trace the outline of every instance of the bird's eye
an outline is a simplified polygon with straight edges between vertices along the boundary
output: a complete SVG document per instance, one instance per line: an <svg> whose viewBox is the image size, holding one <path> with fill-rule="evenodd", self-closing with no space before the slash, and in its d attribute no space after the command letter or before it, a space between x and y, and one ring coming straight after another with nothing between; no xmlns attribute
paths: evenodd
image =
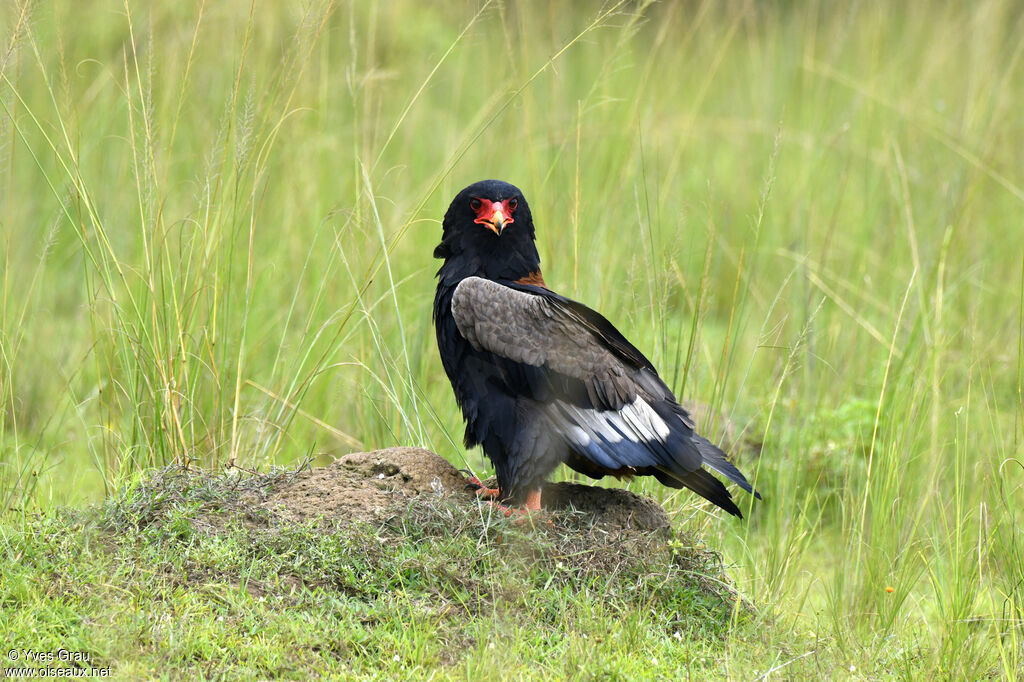
<svg viewBox="0 0 1024 682"><path fill-rule="evenodd" d="M476 198L472 198L470 201L471 208L475 211L479 211L482 205L480 199Z"/></svg>
<svg viewBox="0 0 1024 682"><path fill-rule="evenodd" d="M516 198L513 198L508 201L508 206L510 211L512 211L516 210L517 206L518 203Z"/></svg>

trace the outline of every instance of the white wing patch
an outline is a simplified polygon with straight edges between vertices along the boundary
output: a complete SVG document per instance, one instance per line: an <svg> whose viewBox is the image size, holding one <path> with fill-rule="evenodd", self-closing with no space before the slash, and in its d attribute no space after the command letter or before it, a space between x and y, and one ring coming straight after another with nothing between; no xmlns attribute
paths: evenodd
<svg viewBox="0 0 1024 682"><path fill-rule="evenodd" d="M580 439L579 445L589 445L591 441L597 440L612 444L621 442L626 434L613 426L613 416L617 417L618 413L614 411L601 411L583 408L560 401L555 401L555 405L560 408L559 421L560 430L568 432L571 438L576 431L582 432L586 438L586 442Z"/></svg>
<svg viewBox="0 0 1024 682"><path fill-rule="evenodd" d="M574 425L569 425L566 434L571 442L579 446L585 447L590 445L592 441L591 437L581 427Z"/></svg>
<svg viewBox="0 0 1024 682"><path fill-rule="evenodd" d="M651 407L642 397L638 396L633 402L623 407L618 413L625 419L640 433L644 436L644 440L657 440L664 441L670 434L670 429L666 423Z"/></svg>
<svg viewBox="0 0 1024 682"><path fill-rule="evenodd" d="M555 409L549 414L555 427L569 444L601 465L615 470L625 466L643 466L648 464L651 457L656 457L652 449L658 450L672 434L668 425L640 396L619 410L600 410L579 407L562 401L555 401L552 405Z"/></svg>

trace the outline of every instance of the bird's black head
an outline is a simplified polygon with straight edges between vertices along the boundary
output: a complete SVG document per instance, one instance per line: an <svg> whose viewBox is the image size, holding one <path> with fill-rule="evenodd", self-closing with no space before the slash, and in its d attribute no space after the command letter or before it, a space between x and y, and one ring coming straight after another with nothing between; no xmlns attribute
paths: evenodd
<svg viewBox="0 0 1024 682"><path fill-rule="evenodd" d="M511 184L497 180L483 180L475 183L460 191L450 205L444 217L442 242L434 249L434 257L446 260L442 271L451 263L457 263L463 276L477 275L492 279L518 279L539 270L539 257L534 243L535 231L529 206L521 191Z"/></svg>

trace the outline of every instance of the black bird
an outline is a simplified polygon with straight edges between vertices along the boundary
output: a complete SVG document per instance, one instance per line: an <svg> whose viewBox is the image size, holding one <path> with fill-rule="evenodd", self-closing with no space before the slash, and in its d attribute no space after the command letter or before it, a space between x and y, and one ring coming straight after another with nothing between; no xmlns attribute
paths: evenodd
<svg viewBox="0 0 1024 682"><path fill-rule="evenodd" d="M468 186L456 195L443 219L443 239L433 254L443 260L432 313L441 359L466 422L465 443L468 448L480 444L496 468L498 489L487 489L473 479L482 494L528 509L540 509L540 489L547 475L561 463L591 477L650 475L669 487L691 489L733 515L743 516L724 485L702 467L706 465L760 498L742 473L726 459L725 453L694 431L694 423L650 362L602 314L547 289L542 277L530 207L518 187L498 180L485 180Z"/></svg>

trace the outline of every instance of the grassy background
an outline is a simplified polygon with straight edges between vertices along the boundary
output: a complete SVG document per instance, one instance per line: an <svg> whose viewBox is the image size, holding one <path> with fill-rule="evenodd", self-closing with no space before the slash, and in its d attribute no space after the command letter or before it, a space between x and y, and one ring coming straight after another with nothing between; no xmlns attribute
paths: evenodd
<svg viewBox="0 0 1024 682"><path fill-rule="evenodd" d="M531 201L548 285L604 311L656 364L675 391L747 420L764 448L740 462L766 494L743 524L709 514L693 499L638 482L725 555L741 590L772 613L780 631L800 642L785 649L767 633L767 660L819 660L826 669L865 674L1016 675L1024 666L1024 464L1021 460L1024 290L1023 13L1013 1L987 0L974 4L688 3L549 4L299 3L242 8L233 3L6 3L0 11L0 222L3 271L0 305L0 505L9 516L101 499L142 470L171 462L258 467L394 444L424 444L458 464L484 468L482 455L461 450L461 422L439 363L429 320L440 218L454 193L477 178L498 177L519 185Z"/></svg>

